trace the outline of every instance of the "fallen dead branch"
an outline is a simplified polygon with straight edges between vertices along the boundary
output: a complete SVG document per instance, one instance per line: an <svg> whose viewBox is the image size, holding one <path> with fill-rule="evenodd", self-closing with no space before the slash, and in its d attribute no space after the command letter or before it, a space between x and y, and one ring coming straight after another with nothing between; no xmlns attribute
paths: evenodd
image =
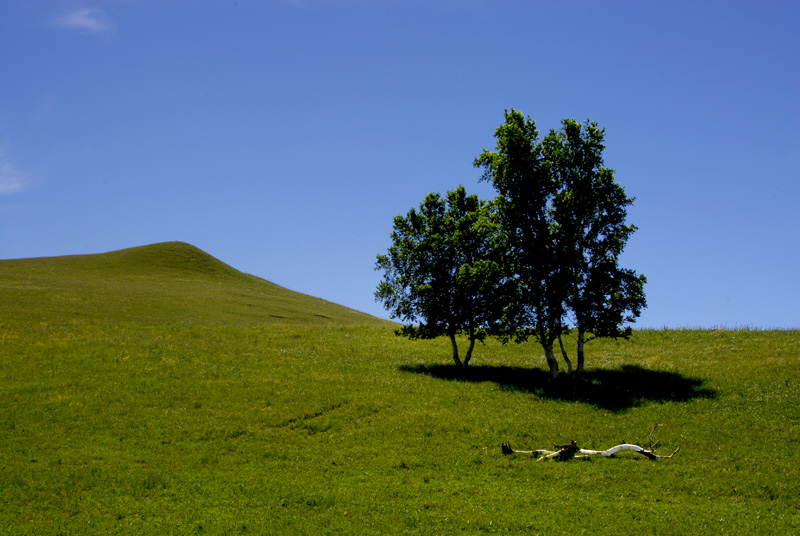
<svg viewBox="0 0 800 536"><path fill-rule="evenodd" d="M566 461L575 458L587 458L593 455L601 455L607 457L611 457L618 452L626 450L630 450L640 454L652 460L672 458L680 449L679 446L671 455L657 455L655 452L655 447L659 442L651 443L652 435L656 428L663 425L656 424L648 437L649 447L646 449L638 445L627 443L615 446L603 451L595 450L589 450L580 448L575 440L572 441L568 444L555 446L555 450L550 450L542 449L529 451L519 450L514 450L508 442L501 445L502 453L506 455L515 454L524 454L531 455L539 461L547 459L554 459L558 461Z"/></svg>

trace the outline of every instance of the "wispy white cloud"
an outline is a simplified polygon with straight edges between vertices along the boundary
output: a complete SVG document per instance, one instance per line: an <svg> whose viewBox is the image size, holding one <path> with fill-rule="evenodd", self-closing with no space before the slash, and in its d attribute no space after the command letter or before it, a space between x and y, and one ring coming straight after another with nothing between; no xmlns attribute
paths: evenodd
<svg viewBox="0 0 800 536"><path fill-rule="evenodd" d="M80 8L71 11L62 16L58 21L58 24L63 27L93 33L114 33L116 28L112 21L101 9L89 8Z"/></svg>
<svg viewBox="0 0 800 536"><path fill-rule="evenodd" d="M26 177L13 165L7 162L0 161L0 196L11 195L25 190L28 184Z"/></svg>

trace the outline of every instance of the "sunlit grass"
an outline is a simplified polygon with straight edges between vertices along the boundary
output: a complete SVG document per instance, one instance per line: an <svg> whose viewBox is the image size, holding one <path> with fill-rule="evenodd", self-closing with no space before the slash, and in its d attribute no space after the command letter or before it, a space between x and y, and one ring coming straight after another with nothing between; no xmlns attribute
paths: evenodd
<svg viewBox="0 0 800 536"><path fill-rule="evenodd" d="M604 527L645 527L645 532L778 531L795 526L800 516L796 439L799 435L797 333L789 332L639 332L631 343L594 343L591 364L610 371L637 364L654 371L680 372L699 381L697 397L681 392L677 400L650 400L635 390L624 407L605 408L602 399L583 401L567 389L555 398L535 394L550 387L536 347L481 346L475 364L484 367L534 367L531 383L425 373L448 362L447 345L400 340L385 328L309 328L289 326L207 326L75 323L68 325L3 326L2 384L2 524L12 533L54 533L76 527L94 527L94 533L227 531L282 532L447 532L472 528L548 532L561 525L602 533ZM666 424L655 433L665 453L683 447L675 459L652 462L627 455L588 462L539 462L523 456L502 456L498 445L505 440L520 448L545 448L574 439L587 448L606 448L625 441L644 444L654 423Z"/></svg>
<svg viewBox="0 0 800 536"><path fill-rule="evenodd" d="M0 534L312 534L500 532L535 534L568 532L592 534L792 534L800 529L800 403L800 334L796 331L636 331L631 342L595 341L588 345L587 376L550 381L537 345L503 346L493 341L476 348L473 370L462 373L449 366L449 341L411 341L393 336L392 327L379 322L367 325L256 322L213 322L213 304L193 321L102 319L102 306L89 299L87 318L45 313L45 308L18 312L6 303L0 328ZM655 423L660 453L682 448L673 459L653 462L631 453L591 461L539 462L525 455L502 456L499 444L506 441L520 449L548 448L575 439L584 448L604 449L623 442L644 444ZM174 311L165 297L160 308Z"/></svg>

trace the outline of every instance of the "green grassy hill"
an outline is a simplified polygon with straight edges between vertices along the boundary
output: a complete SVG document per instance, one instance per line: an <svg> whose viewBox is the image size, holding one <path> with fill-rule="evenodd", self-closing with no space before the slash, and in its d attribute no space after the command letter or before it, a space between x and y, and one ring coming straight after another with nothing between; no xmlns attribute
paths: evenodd
<svg viewBox="0 0 800 536"><path fill-rule="evenodd" d="M316 298L288 290L265 280L240 272L193 246L179 242L169 242L100 254L0 261L0 318L23 318L31 320L54 321L88 320L102 322L133 321L163 323L288 323L298 325L331 325L346 326L386 324L386 321Z"/></svg>
<svg viewBox="0 0 800 536"><path fill-rule="evenodd" d="M455 533L719 535L717 534L800 534L800 335L799 331L639 330L629 342L594 340L587 345L587 372L580 377L549 378L540 348L534 343L504 346L492 340L476 348L471 371L451 367L449 340L412 341L394 336L392 324L246 276L187 244L167 243L98 255L0 262L0 535L325 534L451 534ZM527 455L502 455L501 442L526 451L577 441L581 447L602 450L621 443L646 444L654 424L660 454L681 450L673 459L651 461L631 452L589 461L538 461Z"/></svg>

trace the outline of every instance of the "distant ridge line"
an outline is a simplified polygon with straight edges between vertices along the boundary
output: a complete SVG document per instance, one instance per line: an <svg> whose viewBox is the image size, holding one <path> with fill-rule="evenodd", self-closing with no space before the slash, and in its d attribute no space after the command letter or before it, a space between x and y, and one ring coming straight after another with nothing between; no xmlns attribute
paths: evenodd
<svg viewBox="0 0 800 536"><path fill-rule="evenodd" d="M309 326L393 325L391 322L318 298L287 289L262 278L242 272L191 244L175 241L133 247L103 253L0 260L0 313L4 319L22 319L59 322L76 320L193 323L287 324Z"/></svg>

